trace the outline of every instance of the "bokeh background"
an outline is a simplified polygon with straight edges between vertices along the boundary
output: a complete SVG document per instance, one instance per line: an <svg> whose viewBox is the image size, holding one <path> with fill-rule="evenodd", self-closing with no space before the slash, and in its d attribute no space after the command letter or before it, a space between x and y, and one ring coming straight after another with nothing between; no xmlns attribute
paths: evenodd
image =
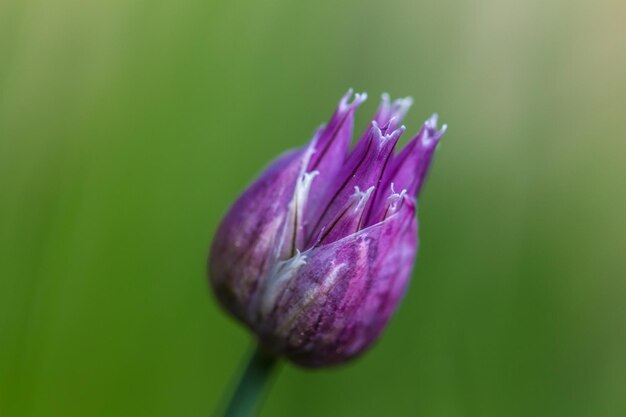
<svg viewBox="0 0 626 417"><path fill-rule="evenodd" d="M0 416L211 416L252 343L247 332L219 310L206 285L205 260L214 230L229 204L269 160L285 149L303 144L328 116L348 86L371 94L356 120L361 131L376 107L380 92L414 96L415 104L405 123L412 133L435 110L449 126L420 203L422 247L409 293L381 341L362 359L342 368L312 372L283 364L265 404L262 416L625 416L626 405L626 3L621 0L437 1L291 1L5 0L0 3Z"/></svg>

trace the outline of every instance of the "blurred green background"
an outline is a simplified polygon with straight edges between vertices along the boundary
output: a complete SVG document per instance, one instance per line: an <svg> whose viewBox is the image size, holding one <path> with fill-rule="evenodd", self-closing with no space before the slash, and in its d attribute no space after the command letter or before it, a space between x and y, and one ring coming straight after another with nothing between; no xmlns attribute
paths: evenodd
<svg viewBox="0 0 626 417"><path fill-rule="evenodd" d="M205 261L213 232L229 204L269 160L287 148L302 145L328 116L348 86L371 95L359 113L357 130L363 130L383 91L396 96L412 95L416 102L406 121L410 133L435 110L449 126L420 203L422 247L409 293L381 341L365 357L343 368L310 372L284 364L264 408L262 416L626 416L626 25L626 3L620 0L580 1L423 0L298 2L292 1L3 0L0 4L0 416L209 416L216 407L250 346L249 334L219 310L206 286Z"/></svg>

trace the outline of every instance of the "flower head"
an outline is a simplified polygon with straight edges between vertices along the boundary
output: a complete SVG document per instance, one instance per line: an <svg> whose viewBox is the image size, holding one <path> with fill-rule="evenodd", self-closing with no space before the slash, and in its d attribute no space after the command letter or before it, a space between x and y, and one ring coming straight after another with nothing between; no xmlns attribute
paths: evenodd
<svg viewBox="0 0 626 417"><path fill-rule="evenodd" d="M210 280L218 299L224 307L252 330L266 349L304 366L324 366L343 362L359 354L369 347L385 326L406 289L417 250L416 202L438 143L447 126L438 130L436 114L427 120L413 139L398 154L394 153L398 140L406 128L400 123L411 105L410 97L391 102L385 94L369 128L350 151L355 111L367 96L349 91L341 100L329 122L317 130L309 144L299 149L287 152L275 160L239 198L225 216L214 239L209 262Z"/></svg>

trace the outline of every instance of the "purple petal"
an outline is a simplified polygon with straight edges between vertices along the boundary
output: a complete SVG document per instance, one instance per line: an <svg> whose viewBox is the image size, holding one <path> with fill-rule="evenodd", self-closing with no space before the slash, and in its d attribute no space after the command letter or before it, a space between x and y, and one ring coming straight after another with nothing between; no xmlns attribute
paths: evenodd
<svg viewBox="0 0 626 417"><path fill-rule="evenodd" d="M426 176L431 163L433 154L438 144L440 139L447 129L446 125L442 126L441 130L437 130L437 115L435 114L425 122L420 131L394 160L390 168L388 180L390 185L393 182L398 190L407 189L410 195L418 196Z"/></svg>
<svg viewBox="0 0 626 417"><path fill-rule="evenodd" d="M385 202L382 196L393 188L398 191L407 190L410 196L418 197L427 174L431 163L433 154L441 137L445 132L447 126L443 125L441 129L437 131L437 115L435 114L424 123L419 132L391 162L383 175L381 186L374 195L371 209L366 219L366 227L377 222L376 216L380 214Z"/></svg>
<svg viewBox="0 0 626 417"><path fill-rule="evenodd" d="M321 231L320 235L316 240L316 245L331 243L344 237L357 232L361 229L364 224L364 217L366 208L370 197L375 187L373 185L363 193L358 187L355 187L355 191L348 201L346 205L329 224Z"/></svg>
<svg viewBox="0 0 626 417"><path fill-rule="evenodd" d="M286 153L273 162L261 175L239 198L229 210L219 227L213 242L209 263L211 282L220 301L239 318L243 318L245 312L242 307L247 304L257 287L260 278L285 251L285 224L290 212L290 203L293 198L296 185L301 172L305 153L302 149Z"/></svg>
<svg viewBox="0 0 626 417"><path fill-rule="evenodd" d="M397 99L390 103L390 98L388 94L384 93L381 98L381 103L374 118L383 131L392 131L398 128L401 124L403 119L413 103L413 98L408 97Z"/></svg>
<svg viewBox="0 0 626 417"><path fill-rule="evenodd" d="M405 291L410 276L417 245L417 226L414 203L408 197L402 196L396 203L394 212L384 221L330 244L318 246L297 256L290 265L283 265L282 273L268 281L259 298L270 300L263 308L259 309L258 331L262 341L278 353L284 354L296 363L312 367L339 363L354 357L369 347L383 329Z"/></svg>
<svg viewBox="0 0 626 417"><path fill-rule="evenodd" d="M356 94L353 101L349 102L353 93L350 89L343 97L327 125L318 130L310 145L313 151L307 171L317 171L318 175L313 184L309 198L306 212L303 220L305 229L310 222L314 222L321 214L331 191L331 184L344 165L348 152L353 132L354 114L359 105L367 98L366 94Z"/></svg>
<svg viewBox="0 0 626 417"><path fill-rule="evenodd" d="M353 90L351 88L342 98L339 103L328 124L321 128L313 143L315 150L312 156L308 167L308 171L321 170L330 165L342 165L335 160L341 160L345 158L347 154L352 136L354 120L354 114L359 105L363 103L367 98L367 94L363 93L355 95L354 100L350 103L349 101L353 94Z"/></svg>
<svg viewBox="0 0 626 417"><path fill-rule="evenodd" d="M376 186L380 183L384 169L393 153L394 148L399 138L404 131L404 126L388 134L383 134L374 120L371 127L369 135L359 142L346 161L342 170L337 177L332 196L325 205L324 210L315 225L310 236L317 236L321 229L327 227L339 215L350 199L355 188L367 189L371 186ZM309 245L314 243L309 239Z"/></svg>

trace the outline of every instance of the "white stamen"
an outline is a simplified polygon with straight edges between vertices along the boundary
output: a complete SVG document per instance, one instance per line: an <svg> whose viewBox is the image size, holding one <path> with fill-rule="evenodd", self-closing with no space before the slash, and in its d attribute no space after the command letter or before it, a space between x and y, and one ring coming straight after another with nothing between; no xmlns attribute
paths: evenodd
<svg viewBox="0 0 626 417"><path fill-rule="evenodd" d="M285 261L277 263L269 276L260 296L260 312L262 315L266 315L270 313L274 306L278 296L290 280L295 277L297 272L300 267L306 264L306 255L297 250L296 249L296 254L291 258Z"/></svg>
<svg viewBox="0 0 626 417"><path fill-rule="evenodd" d="M314 178L319 175L319 171L316 170L311 172L306 172L299 177L296 187L294 198L290 204L290 208L295 210L297 206L298 207L302 208L303 207L308 196L311 185ZM299 214L301 216L301 208Z"/></svg>
<svg viewBox="0 0 626 417"><path fill-rule="evenodd" d="M387 204L386 217L396 212L399 208L405 197L407 193L407 189L403 189L400 193L396 193L393 189L393 183L391 187L392 189L392 193L387 199Z"/></svg>
<svg viewBox="0 0 626 417"><path fill-rule="evenodd" d="M364 192L360 191L359 187L355 185L355 192L351 198L358 199L358 201L354 209L355 213L356 212L362 211L364 207L375 188L375 186L370 187Z"/></svg>

